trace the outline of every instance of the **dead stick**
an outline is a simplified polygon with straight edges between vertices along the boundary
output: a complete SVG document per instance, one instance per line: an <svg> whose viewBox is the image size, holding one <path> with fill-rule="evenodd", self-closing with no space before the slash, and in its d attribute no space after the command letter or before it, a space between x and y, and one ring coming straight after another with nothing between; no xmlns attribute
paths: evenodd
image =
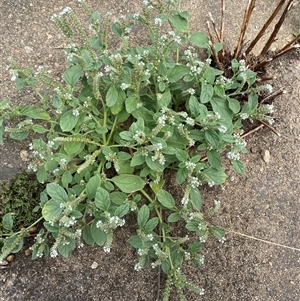
<svg viewBox="0 0 300 301"><path fill-rule="evenodd" d="M264 66L274 60L271 58L269 59L264 59L256 65L253 69L254 71L258 71L259 70Z"/></svg>
<svg viewBox="0 0 300 301"><path fill-rule="evenodd" d="M276 91L269 95L260 102L260 104L264 104L263 103L271 98L275 97L285 92L284 91L281 87L280 89Z"/></svg>
<svg viewBox="0 0 300 301"><path fill-rule="evenodd" d="M273 127L266 122L261 120L258 120L259 122L268 128L274 133L278 136L280 137L282 135L276 131Z"/></svg>
<svg viewBox="0 0 300 301"><path fill-rule="evenodd" d="M222 7L221 22L220 37L220 42L223 43L224 41L224 36L225 20L225 0L222 0Z"/></svg>
<svg viewBox="0 0 300 301"><path fill-rule="evenodd" d="M296 37L283 47L279 52L279 53L285 50L291 46L298 40L300 39L300 32Z"/></svg>
<svg viewBox="0 0 300 301"><path fill-rule="evenodd" d="M225 0L222 0L222 7L221 20L220 37L220 43L224 44L224 38L225 22ZM224 62L225 56L225 52L224 45L223 45L220 58L222 61L223 62Z"/></svg>
<svg viewBox="0 0 300 301"><path fill-rule="evenodd" d="M214 41L212 31L210 26L209 21L207 21L208 33L209 31L210 39L210 46L212 50L214 58L215 58L216 62L217 65L220 70L223 70L223 67L219 60L218 55L214 47Z"/></svg>
<svg viewBox="0 0 300 301"><path fill-rule="evenodd" d="M255 1L257 0L249 0L245 13L241 31L238 42L235 52L234 58L237 59L237 58L240 53L242 43L244 39L245 34L248 26L251 15L255 5Z"/></svg>
<svg viewBox="0 0 300 301"><path fill-rule="evenodd" d="M209 12L208 14L211 21L213 25L214 31L219 42L221 43L221 39L217 29L216 26L216 25L211 13Z"/></svg>
<svg viewBox="0 0 300 301"><path fill-rule="evenodd" d="M244 134L239 137L244 138L252 134L265 126L264 124L260 124L260 125Z"/></svg>
<svg viewBox="0 0 300 301"><path fill-rule="evenodd" d="M284 21L288 12L290 9L292 5L294 0L289 0L289 1L281 16L279 20L275 26L273 31L272 33L260 54L262 56L264 56L269 49L271 45L274 41L276 36Z"/></svg>
<svg viewBox="0 0 300 301"><path fill-rule="evenodd" d="M254 39L250 44L246 50L245 53L246 55L250 53L250 52L254 47L263 35L264 34L266 30L269 26L280 10L283 5L286 1L287 0L282 0L278 5L269 18L266 23L265 23L260 31Z"/></svg>

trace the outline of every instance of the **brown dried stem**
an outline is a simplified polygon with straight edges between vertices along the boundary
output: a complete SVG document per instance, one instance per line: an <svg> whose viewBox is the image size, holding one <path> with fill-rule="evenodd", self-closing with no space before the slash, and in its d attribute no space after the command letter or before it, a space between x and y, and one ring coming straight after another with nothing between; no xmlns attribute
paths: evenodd
<svg viewBox="0 0 300 301"><path fill-rule="evenodd" d="M219 60L218 55L214 47L214 40L212 31L210 25L209 21L208 20L207 25L210 38L210 46L212 50L213 54L214 57L217 65L220 70L223 70L223 67Z"/></svg>
<svg viewBox="0 0 300 301"><path fill-rule="evenodd" d="M245 55L249 54L250 52L254 47L263 35L264 34L266 30L274 19L282 7L286 0L281 0L281 1L277 6L275 10L274 10L272 14L267 21L263 26L259 33L257 35L254 39L250 44L246 50L245 53Z"/></svg>
<svg viewBox="0 0 300 301"><path fill-rule="evenodd" d="M208 14L213 26L214 30L215 33L218 40L218 42L222 43L221 42L221 39L218 31L216 27L216 25L211 13L209 12Z"/></svg>
<svg viewBox="0 0 300 301"><path fill-rule="evenodd" d="M278 136L280 137L282 135L276 131L275 128L274 128L266 122L261 120L258 120L259 122L268 128L274 133Z"/></svg>
<svg viewBox="0 0 300 301"><path fill-rule="evenodd" d="M221 21L220 37L220 42L223 43L224 41L224 37L225 21L225 0L222 0L222 6Z"/></svg>
<svg viewBox="0 0 300 301"><path fill-rule="evenodd" d="M268 100L272 98L274 98L283 93L284 93L284 91L281 87L280 89L274 92L263 99L260 103L261 104L262 104Z"/></svg>
<svg viewBox="0 0 300 301"><path fill-rule="evenodd" d="M289 0L289 1L281 16L279 20L275 26L273 31L267 42L264 47L262 51L261 52L261 56L264 56L269 49L271 45L274 41L276 36L284 21L288 12L290 9L292 5L294 0Z"/></svg>
<svg viewBox="0 0 300 301"><path fill-rule="evenodd" d="M220 37L220 43L224 43L224 38L225 22L225 0L222 0L222 7L221 20ZM224 45L223 46L221 52L220 58L223 63L225 59L225 52Z"/></svg>
<svg viewBox="0 0 300 301"><path fill-rule="evenodd" d="M237 46L235 52L234 57L236 60L238 56L239 56L244 38L249 22L253 10L255 5L256 0L249 0L245 13L243 22Z"/></svg>
<svg viewBox="0 0 300 301"><path fill-rule="evenodd" d="M300 39L300 32L298 35L287 44L279 51L279 53L286 50L287 49L291 47L289 46L291 46L297 41Z"/></svg>

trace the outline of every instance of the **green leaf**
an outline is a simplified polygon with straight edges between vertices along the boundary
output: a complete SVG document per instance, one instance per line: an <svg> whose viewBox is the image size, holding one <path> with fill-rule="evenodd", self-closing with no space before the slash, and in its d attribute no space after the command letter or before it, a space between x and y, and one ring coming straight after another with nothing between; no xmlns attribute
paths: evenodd
<svg viewBox="0 0 300 301"><path fill-rule="evenodd" d="M121 37L123 32L121 26L119 22L116 22L112 24L111 28L113 33L119 37Z"/></svg>
<svg viewBox="0 0 300 301"><path fill-rule="evenodd" d="M219 145L221 140L220 137L216 131L211 129L209 129L205 131L205 138L210 145L215 148L218 148Z"/></svg>
<svg viewBox="0 0 300 301"><path fill-rule="evenodd" d="M205 169L202 171L205 176L216 185L220 185L224 183L227 177L227 176L223 169L217 169L210 167L206 169Z"/></svg>
<svg viewBox="0 0 300 301"><path fill-rule="evenodd" d="M143 205L138 212L138 216L137 218L138 224L141 228L142 227L145 225L149 218L150 211L147 205Z"/></svg>
<svg viewBox="0 0 300 301"><path fill-rule="evenodd" d="M65 190L59 185L55 183L48 183L46 187L47 194L54 200L61 203L63 202L67 202L69 198Z"/></svg>
<svg viewBox="0 0 300 301"><path fill-rule="evenodd" d="M144 163L145 161L145 156L143 155L138 151L136 152L135 152L130 163L130 167L131 165L132 167L140 165Z"/></svg>
<svg viewBox="0 0 300 301"><path fill-rule="evenodd" d="M221 157L219 153L215 150L210 150L207 152L207 156L209 164L214 168L219 169L217 168L221 167Z"/></svg>
<svg viewBox="0 0 300 301"><path fill-rule="evenodd" d="M146 233L148 233L154 230L155 228L158 224L158 217L155 217L151 218L151 219L146 222L148 223L146 223L144 228Z"/></svg>
<svg viewBox="0 0 300 301"><path fill-rule="evenodd" d="M145 160L148 167L152 170L158 172L163 172L164 168L164 166L160 164L158 160L153 161L151 158L151 155L149 155L145 157Z"/></svg>
<svg viewBox="0 0 300 301"><path fill-rule="evenodd" d="M112 85L108 90L106 96L106 103L108 107L111 107L116 104L118 97L118 91L115 86Z"/></svg>
<svg viewBox="0 0 300 301"><path fill-rule="evenodd" d="M213 45L215 50L216 50L217 54L221 49L222 51L223 45L222 43L221 43L216 43Z"/></svg>
<svg viewBox="0 0 300 301"><path fill-rule="evenodd" d="M158 108L160 109L164 107L168 107L171 102L172 95L171 94L170 90L168 90L163 93L162 94L160 100L158 102Z"/></svg>
<svg viewBox="0 0 300 301"><path fill-rule="evenodd" d="M240 110L240 105L239 101L235 100L237 99L227 98L229 105L229 107L234 114L237 114Z"/></svg>
<svg viewBox="0 0 300 301"><path fill-rule="evenodd" d="M132 95L127 98L126 97L125 104L126 110L128 113L132 113L133 111L137 109L137 106L139 99L137 95Z"/></svg>
<svg viewBox="0 0 300 301"><path fill-rule="evenodd" d="M75 65L71 67L68 70L63 73L63 78L66 83L72 87L75 85L83 74L83 67L80 65Z"/></svg>
<svg viewBox="0 0 300 301"><path fill-rule="evenodd" d="M87 196L89 199L93 199L95 196L98 188L100 187L101 183L101 179L99 174L96 174L96 175L90 178L86 186L86 192Z"/></svg>
<svg viewBox="0 0 300 301"><path fill-rule="evenodd" d="M48 178L48 174L45 167L46 166L42 166L42 167L38 169L37 174L36 172L37 179L40 183L44 183L47 179Z"/></svg>
<svg viewBox="0 0 300 301"><path fill-rule="evenodd" d="M127 241L133 248L137 249L141 249L145 247L145 244L140 237L136 235L132 235Z"/></svg>
<svg viewBox="0 0 300 301"><path fill-rule="evenodd" d="M75 240L71 238L67 237L61 244L59 244L57 249L60 254L64 257L68 257L71 252L75 249Z"/></svg>
<svg viewBox="0 0 300 301"><path fill-rule="evenodd" d="M177 65L174 68L170 69L168 69L167 74L167 75L169 82L173 83L177 82L187 74L189 73L190 69L189 67L181 65Z"/></svg>
<svg viewBox="0 0 300 301"><path fill-rule="evenodd" d="M21 109L20 112L21 114L31 118L33 119L50 120L51 118L49 114L43 109L37 106L31 105L30 106L26 106Z"/></svg>
<svg viewBox="0 0 300 301"><path fill-rule="evenodd" d="M200 99L201 103L206 103L210 101L213 95L214 91L213 86L204 82L201 83L201 88Z"/></svg>
<svg viewBox="0 0 300 301"><path fill-rule="evenodd" d="M218 239L222 239L224 236L226 232L224 228L217 226L209 226L209 228L208 228L210 233Z"/></svg>
<svg viewBox="0 0 300 301"><path fill-rule="evenodd" d="M178 185L179 183L179 185L183 183L184 182L186 178L188 173L187 172L186 168L179 168L176 174L176 181Z"/></svg>
<svg viewBox="0 0 300 301"><path fill-rule="evenodd" d="M95 197L95 205L100 209L103 211L108 211L110 207L110 203L111 205L109 194L107 190L101 187L98 187L97 190Z"/></svg>
<svg viewBox="0 0 300 301"><path fill-rule="evenodd" d="M55 200L50 200L43 206L42 211L43 218L47 221L52 220L53 220L59 216L62 212L62 208L60 206L60 202L59 202Z"/></svg>
<svg viewBox="0 0 300 301"><path fill-rule="evenodd" d="M191 201L195 210L201 210L202 204L201 194L200 193L198 189L196 188L192 188L190 192L190 195Z"/></svg>
<svg viewBox="0 0 300 301"><path fill-rule="evenodd" d="M87 225L85 225L83 229L83 231L82 235L84 240L87 245L94 245L94 240L92 236L91 230L91 226Z"/></svg>
<svg viewBox="0 0 300 301"><path fill-rule="evenodd" d="M167 274L169 273L170 269L171 268L170 263L168 259L167 259L163 261L161 265L161 267L164 273Z"/></svg>
<svg viewBox="0 0 300 301"><path fill-rule="evenodd" d="M190 244L188 248L188 251L192 253L198 253L200 252L202 248L202 244L199 242L194 242Z"/></svg>
<svg viewBox="0 0 300 301"><path fill-rule="evenodd" d="M32 130L37 133L42 134L46 133L47 131L48 130L44 127L40 125L35 124L32 126Z"/></svg>
<svg viewBox="0 0 300 301"><path fill-rule="evenodd" d="M233 115L232 111L229 107L229 103L223 98L216 96L214 96L210 101L211 104L215 113L219 113L222 119L223 118L229 118L232 120Z"/></svg>
<svg viewBox="0 0 300 301"><path fill-rule="evenodd" d="M110 193L110 198L113 203L120 206L121 205L124 203L127 198L127 195L125 193L118 191Z"/></svg>
<svg viewBox="0 0 300 301"><path fill-rule="evenodd" d="M175 206L175 201L171 194L168 192L162 189L161 189L157 191L156 195L158 200L160 204L169 209L173 209Z"/></svg>
<svg viewBox="0 0 300 301"><path fill-rule="evenodd" d="M124 216L130 211L130 207L129 204L122 204L122 205L118 207L115 211L114 215L119 217L120 218Z"/></svg>
<svg viewBox="0 0 300 301"><path fill-rule="evenodd" d="M9 136L11 139L18 140L23 140L27 138L29 134L29 131L21 131L19 132L11 132Z"/></svg>
<svg viewBox="0 0 300 301"><path fill-rule="evenodd" d="M244 174L245 172L245 168L243 163L239 160L234 160L233 162L233 166L235 171L240 174Z"/></svg>
<svg viewBox="0 0 300 301"><path fill-rule="evenodd" d="M72 155L80 153L84 148L85 147L85 143L84 142L76 141L67 141L63 143L63 147L65 151L68 155Z"/></svg>
<svg viewBox="0 0 300 301"><path fill-rule="evenodd" d="M126 174L121 174L123 175L119 175L112 178L111 181L122 191L126 193L131 193L143 189L145 185L145 183L140 177L136 175Z"/></svg>
<svg viewBox="0 0 300 301"><path fill-rule="evenodd" d="M210 47L209 44L209 39L207 35L201 32L195 32L189 37L189 41L193 44L199 47L208 49Z"/></svg>
<svg viewBox="0 0 300 301"><path fill-rule="evenodd" d="M191 95L188 101L188 106L192 116L193 117L195 118L196 117L201 113L199 106L200 104L198 100L195 96Z"/></svg>
<svg viewBox="0 0 300 301"><path fill-rule="evenodd" d="M71 131L76 125L79 119L79 115L76 114L74 115L72 110L70 110L66 112L61 116L59 123L62 131L65 132Z"/></svg>
<svg viewBox="0 0 300 301"><path fill-rule="evenodd" d="M63 173L62 178L62 185L66 188L69 186L67 185L71 183L73 178L70 172L70 171L67 170Z"/></svg>
<svg viewBox="0 0 300 301"><path fill-rule="evenodd" d="M175 212L171 213L168 217L168 222L172 223L177 222L180 218L181 217L179 212Z"/></svg>
<svg viewBox="0 0 300 301"><path fill-rule="evenodd" d="M11 213L8 213L4 215L2 221L3 228L9 231L11 231L13 226L13 219Z"/></svg>
<svg viewBox="0 0 300 301"><path fill-rule="evenodd" d="M170 17L170 20L174 27L180 32L187 33L189 29L188 22L186 18L179 14L175 14Z"/></svg>
<svg viewBox="0 0 300 301"><path fill-rule="evenodd" d="M96 225L99 220L100 219L94 219L94 220L91 227L91 232L92 238L93 238L97 245L101 246L105 243L107 236L107 234L103 231L100 229L96 227Z"/></svg>
<svg viewBox="0 0 300 301"><path fill-rule="evenodd" d="M178 149L176 152L176 156L178 160L182 162L187 162L185 161L189 160L189 156L188 152L184 150Z"/></svg>

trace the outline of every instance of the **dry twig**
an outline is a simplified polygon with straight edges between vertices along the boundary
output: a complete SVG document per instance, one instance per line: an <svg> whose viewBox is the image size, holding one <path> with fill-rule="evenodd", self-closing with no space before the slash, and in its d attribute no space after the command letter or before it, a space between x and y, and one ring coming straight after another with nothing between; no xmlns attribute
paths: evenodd
<svg viewBox="0 0 300 301"><path fill-rule="evenodd" d="M276 36L284 21L288 12L290 9L292 5L294 0L289 0L289 1L281 16L279 20L275 26L273 31L271 35L265 45L260 55L263 56L264 56L269 49L271 45L274 41Z"/></svg>
<svg viewBox="0 0 300 301"><path fill-rule="evenodd" d="M234 57L236 60L238 56L239 56L244 38L249 22L250 18L252 14L253 8L254 10L256 0L249 0L245 13L241 31L238 42L235 52Z"/></svg>
<svg viewBox="0 0 300 301"><path fill-rule="evenodd" d="M253 40L248 47L245 52L245 55L249 54L250 52L254 47L263 35L264 34L266 30L269 26L280 10L285 2L287 1L285 0L281 0L281 1L277 6L275 10L274 10L272 14L267 21L263 26L259 33L257 35Z"/></svg>

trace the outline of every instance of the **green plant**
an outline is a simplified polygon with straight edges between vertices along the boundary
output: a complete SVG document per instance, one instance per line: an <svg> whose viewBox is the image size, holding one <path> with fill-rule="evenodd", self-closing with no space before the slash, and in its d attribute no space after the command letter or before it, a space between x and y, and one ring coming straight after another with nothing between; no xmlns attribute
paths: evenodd
<svg viewBox="0 0 300 301"><path fill-rule="evenodd" d="M136 234L129 237L128 243L137 250L138 261L134 269L138 270L150 264L159 267L168 275L163 300L169 300L170 286L174 283L181 300L185 300L183 289L188 287L202 295L203 291L188 282L181 270L184 261L189 260L197 268L202 262L201 248L210 234L224 242L225 229L210 223L209 219L219 207L219 202L210 210L203 212L201 194L198 188L202 185L222 185L227 177L223 167L224 160L230 160L235 170L242 174L245 170L239 154L246 152L246 143L241 136L243 119L260 120L271 123L272 119L269 115L273 110L272 105L259 105L258 96L272 91L270 85L257 85L255 72L247 68L245 61L233 59L231 63L231 73L225 77L222 71L212 64L211 55L222 50L221 43L212 44L207 36L199 31L190 33L188 24L189 12L179 10L180 1L168 0L148 1L144 0L141 14L134 14L128 21L125 17L110 24L110 16L90 11L84 2L80 1L90 20L91 35L81 24L71 9L67 7L59 16L53 16L53 20L72 43L64 49L67 57L68 68L63 74L63 83L52 78L41 67L36 71L21 68L12 59L9 64L18 89L29 86L41 100L41 105L22 105L11 107L7 98L0 103L1 142L5 131L13 139L21 140L27 138L30 132L40 133L40 138L32 140L30 146L35 158L28 170L35 172L40 183L47 183L46 188L40 195L41 214L33 224L43 221L43 226L31 247L33 260L49 253L53 258L59 254L67 257L71 251L85 244L103 246L105 252L109 252L113 241L113 230L124 225L127 215L134 211L136 215L138 227ZM19 251L32 224L6 237L0 259L4 259L9 253ZM132 28L136 22L141 22L149 31L151 45L132 45L129 36ZM177 184L182 186L183 191L180 197L172 195L165 184L165 179L171 173L175 175ZM190 236L177 237L174 233L177 224L183 224ZM120 42L118 47L109 48L109 27ZM207 53L207 60L200 59L197 52L201 49ZM7 121L16 122L16 126L4 126Z"/></svg>
<svg viewBox="0 0 300 301"><path fill-rule="evenodd" d="M8 182L3 182L0 187L1 188L0 197L0 214L3 218L0 224L0 246L2 247L2 236L10 236L12 232L16 232L23 227L27 227L36 221L40 215L39 209L40 197L40 193L44 190L45 186L37 181L35 174L32 173L20 172Z"/></svg>

